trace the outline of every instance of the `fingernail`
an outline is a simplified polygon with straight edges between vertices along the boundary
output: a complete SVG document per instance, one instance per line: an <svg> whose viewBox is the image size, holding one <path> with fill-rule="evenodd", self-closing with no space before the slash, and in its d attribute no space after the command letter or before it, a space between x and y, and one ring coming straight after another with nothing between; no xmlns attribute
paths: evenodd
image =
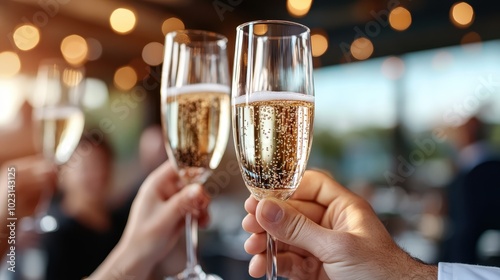
<svg viewBox="0 0 500 280"><path fill-rule="evenodd" d="M266 199L261 202L264 203L262 207L262 214L263 218L267 220L268 222L275 223L280 221L283 217L283 211L281 207L275 202L271 200Z"/></svg>
<svg viewBox="0 0 500 280"><path fill-rule="evenodd" d="M253 266L255 262L255 257L252 257L249 263L249 268L250 270Z"/></svg>

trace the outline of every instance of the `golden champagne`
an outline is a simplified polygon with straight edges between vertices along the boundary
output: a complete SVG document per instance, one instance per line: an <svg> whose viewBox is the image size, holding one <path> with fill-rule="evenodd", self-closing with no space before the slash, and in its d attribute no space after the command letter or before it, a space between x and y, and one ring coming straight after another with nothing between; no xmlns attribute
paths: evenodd
<svg viewBox="0 0 500 280"><path fill-rule="evenodd" d="M67 162L76 148L80 140L84 127L84 113L77 107L48 107L37 109L35 116L35 120L40 131L39 135L40 135L39 143L42 145L43 153L47 158L52 158L56 164L63 164Z"/></svg>
<svg viewBox="0 0 500 280"><path fill-rule="evenodd" d="M298 93L280 92L261 92L235 98L235 112L234 127L236 151L239 158L244 181L251 192L259 199L269 196L285 199L289 198L298 186L305 170L311 145L312 139L314 112L314 97Z"/></svg>
<svg viewBox="0 0 500 280"><path fill-rule="evenodd" d="M181 178L187 178L185 183L204 182L220 162L226 148L230 125L230 99L228 86L209 84L197 84L176 88L167 89L166 106L163 107L164 129L167 143L166 147L169 157L175 159Z"/></svg>

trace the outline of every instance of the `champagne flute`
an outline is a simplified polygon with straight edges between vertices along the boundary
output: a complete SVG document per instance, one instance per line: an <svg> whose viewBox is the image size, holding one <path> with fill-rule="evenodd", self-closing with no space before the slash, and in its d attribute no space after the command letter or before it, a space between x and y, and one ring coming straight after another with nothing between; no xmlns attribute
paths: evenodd
<svg viewBox="0 0 500 280"><path fill-rule="evenodd" d="M226 148L230 127L230 95L228 65L226 50L227 40L224 36L211 32L196 30L173 31L166 35L164 60L161 90L162 121L165 138L166 150L169 158L174 164L184 185L195 183L204 183L218 165ZM186 232L187 262L185 270L177 275L167 279L222 279L218 276L204 273L197 259L198 227L197 220L189 213L186 217Z"/></svg>
<svg viewBox="0 0 500 280"><path fill-rule="evenodd" d="M58 59L50 59L42 62L39 67L35 87L33 118L37 130L35 134L35 142L38 149L43 155L47 159L55 164L58 168L67 162L76 148L80 140L84 127L84 115L80 106L83 93L84 75L84 71L82 67L74 67L67 64L62 60ZM52 192L47 189L42 195L40 202L36 210L35 217L35 230L42 233L57 230L57 221L52 217L47 214L50 203Z"/></svg>
<svg viewBox="0 0 500 280"><path fill-rule="evenodd" d="M298 186L305 171L312 141L314 110L314 90L312 73L313 69L310 42L310 32L308 28L296 23L277 20L247 22L237 27L237 31L232 90L232 105L233 133L238 161L245 184L255 198L260 200L266 197L273 197L283 200L288 199ZM268 234L267 239L267 279L277 279L276 239Z"/></svg>

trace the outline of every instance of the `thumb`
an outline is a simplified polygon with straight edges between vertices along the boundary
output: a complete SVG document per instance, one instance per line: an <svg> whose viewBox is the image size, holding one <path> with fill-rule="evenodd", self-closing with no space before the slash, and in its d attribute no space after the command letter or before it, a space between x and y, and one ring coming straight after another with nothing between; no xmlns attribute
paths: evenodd
<svg viewBox="0 0 500 280"><path fill-rule="evenodd" d="M318 258L322 260L328 257L329 248L336 243L331 239L336 237L335 232L321 226L317 224L298 211L287 203L274 198L265 198L257 205L256 216L257 220L262 227L270 234L282 242L304 249Z"/></svg>

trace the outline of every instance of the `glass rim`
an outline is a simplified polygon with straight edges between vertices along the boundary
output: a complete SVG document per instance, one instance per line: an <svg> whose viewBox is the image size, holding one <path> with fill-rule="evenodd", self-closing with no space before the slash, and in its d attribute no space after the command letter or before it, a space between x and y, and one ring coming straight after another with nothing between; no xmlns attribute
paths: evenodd
<svg viewBox="0 0 500 280"><path fill-rule="evenodd" d="M215 32L206 30L196 29L179 29L181 30L176 30L168 32L165 36L165 38L169 37L173 38L177 35L184 34L190 36L188 35L206 36L206 39L211 39L209 40L190 40L189 44L195 45L203 43L204 44L218 44L222 43L226 45L227 45L228 41L228 39L225 35Z"/></svg>
<svg viewBox="0 0 500 280"><path fill-rule="evenodd" d="M248 30L243 30L247 27L251 25L262 24L272 24L276 25L293 26L298 27L304 29L302 32L296 34L290 35L279 36L275 36L257 35L257 37L263 37L274 38L272 37L280 38L299 37L305 34L310 34L310 28L303 24L291 21L285 20L256 20L252 21L241 24L236 28L237 32L243 32L244 35L248 36Z"/></svg>

